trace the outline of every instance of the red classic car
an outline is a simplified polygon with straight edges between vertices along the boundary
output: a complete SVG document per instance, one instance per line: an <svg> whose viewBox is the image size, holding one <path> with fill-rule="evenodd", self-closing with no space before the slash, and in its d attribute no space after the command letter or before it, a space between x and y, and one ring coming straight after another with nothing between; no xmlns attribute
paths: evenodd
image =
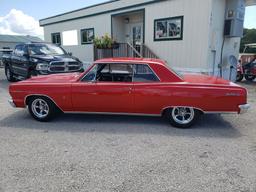
<svg viewBox="0 0 256 192"><path fill-rule="evenodd" d="M189 127L196 121L201 114L210 113L243 113L247 111L249 107L247 103L247 90L233 83L220 78L203 75L195 75L190 74L180 75L176 73L166 65L162 60L150 59L118 58L120 59L105 59L96 61L86 72L82 73L63 74L33 77L27 80L9 85L9 91L12 98L9 102L12 106L22 108L28 107L30 113L36 120L43 121L48 121L54 117L57 112L71 113L73 112L111 114L146 115L150 115L165 116L173 126L182 128Z"/></svg>

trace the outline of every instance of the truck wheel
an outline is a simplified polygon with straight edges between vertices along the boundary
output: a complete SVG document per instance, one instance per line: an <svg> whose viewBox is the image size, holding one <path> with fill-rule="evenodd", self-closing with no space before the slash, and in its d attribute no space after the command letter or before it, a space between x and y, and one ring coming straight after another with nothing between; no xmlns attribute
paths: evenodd
<svg viewBox="0 0 256 192"><path fill-rule="evenodd" d="M58 109L54 103L49 99L45 97L33 97L29 99L28 106L29 111L32 117L38 121L45 122L47 122L53 119L56 115L58 111Z"/></svg>
<svg viewBox="0 0 256 192"><path fill-rule="evenodd" d="M256 76L252 75L245 75L245 79L248 81L253 81L256 77Z"/></svg>
<svg viewBox="0 0 256 192"><path fill-rule="evenodd" d="M5 73L6 77L9 82L14 82L15 80L13 73L11 71L9 66L7 64L5 67Z"/></svg>
<svg viewBox="0 0 256 192"><path fill-rule="evenodd" d="M191 107L173 107L175 108L167 109L167 110L164 115L165 115L165 117L169 122L172 126L179 128L190 128L198 119L201 114L200 111L197 110Z"/></svg>
<svg viewBox="0 0 256 192"><path fill-rule="evenodd" d="M241 82L242 81L244 77L242 73L241 75L241 72L238 72L236 77L236 81L239 82Z"/></svg>

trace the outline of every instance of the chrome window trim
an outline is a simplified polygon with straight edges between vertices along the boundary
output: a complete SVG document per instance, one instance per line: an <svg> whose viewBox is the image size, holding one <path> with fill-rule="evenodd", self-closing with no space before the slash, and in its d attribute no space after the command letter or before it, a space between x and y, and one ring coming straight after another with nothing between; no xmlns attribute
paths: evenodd
<svg viewBox="0 0 256 192"><path fill-rule="evenodd" d="M94 82L92 81L83 81L83 80L88 73L96 66L97 66L97 69L99 64L120 64L118 63L123 64L132 65L133 72L132 75L132 81L128 83L148 83L146 84L151 83L158 83L162 82L158 75L157 74L151 67L148 63L135 63L119 62L103 62L101 63L96 63L92 64L95 66L92 66L88 72L80 79L80 82ZM152 72L158 80L159 81L145 82L135 82L134 79L134 73L135 75L134 66L137 65L147 65ZM110 82L108 83L112 83L114 82Z"/></svg>
<svg viewBox="0 0 256 192"><path fill-rule="evenodd" d="M146 82L148 81L142 82L137 82L133 81L133 83L155 83L153 82L157 83L161 82L161 79L159 77L151 67L148 63L142 63L140 64L136 63L134 64L133 65L133 66L138 65L147 65L152 72L158 80L159 81L154 81ZM133 78L134 76L134 71L133 73Z"/></svg>

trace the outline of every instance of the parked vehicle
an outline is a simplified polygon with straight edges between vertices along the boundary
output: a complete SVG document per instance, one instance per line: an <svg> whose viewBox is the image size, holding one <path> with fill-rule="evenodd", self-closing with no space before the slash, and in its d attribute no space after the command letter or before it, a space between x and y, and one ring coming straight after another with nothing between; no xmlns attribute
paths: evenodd
<svg viewBox="0 0 256 192"><path fill-rule="evenodd" d="M204 75L196 75L186 74L182 76L170 69L163 61L154 59L137 59L121 58L119 59L105 59L96 61L85 73L81 74L77 73L32 77L31 79L16 83L10 85L9 89L12 99L9 101L12 106L22 108L28 107L30 113L37 121L49 121L60 111L65 113L80 112L88 113L121 114L150 115L163 116L173 125L177 127L184 128L189 127L194 124L200 115L207 113L245 113L249 108L247 101L247 90L244 88L229 81L216 77L212 77Z"/></svg>
<svg viewBox="0 0 256 192"><path fill-rule="evenodd" d="M240 56L240 61L237 67L237 74L236 81L239 82L243 80L244 77L247 81L253 81L256 77L256 44L246 44L245 47L244 51ZM255 54L249 53L247 52L254 52L255 50Z"/></svg>
<svg viewBox="0 0 256 192"><path fill-rule="evenodd" d="M4 67L3 60L6 58L4 57L8 57L6 56L12 53L10 52L14 51L8 47L2 47L4 48L0 49L0 67Z"/></svg>
<svg viewBox="0 0 256 192"><path fill-rule="evenodd" d="M237 70L237 79L236 79L238 82L243 80L244 77L247 81L251 81L255 80L256 76L256 59L255 59L249 63L243 65L239 64Z"/></svg>
<svg viewBox="0 0 256 192"><path fill-rule="evenodd" d="M11 55L3 55L3 61L5 68L5 73L8 81L13 81L17 79L22 80L30 78L31 76L44 75L59 73L63 73L83 71L83 66L81 62L77 58L73 57L69 54L62 48L53 44L43 43L28 43L24 44L18 44L15 49Z"/></svg>

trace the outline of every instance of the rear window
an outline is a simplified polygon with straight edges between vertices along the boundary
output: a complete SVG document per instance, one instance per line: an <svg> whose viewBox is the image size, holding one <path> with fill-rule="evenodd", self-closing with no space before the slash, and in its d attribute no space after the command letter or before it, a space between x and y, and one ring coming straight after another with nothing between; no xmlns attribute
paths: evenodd
<svg viewBox="0 0 256 192"><path fill-rule="evenodd" d="M136 82L158 82L159 80L159 79L149 66L144 64L136 64L134 67L134 76L133 81Z"/></svg>

